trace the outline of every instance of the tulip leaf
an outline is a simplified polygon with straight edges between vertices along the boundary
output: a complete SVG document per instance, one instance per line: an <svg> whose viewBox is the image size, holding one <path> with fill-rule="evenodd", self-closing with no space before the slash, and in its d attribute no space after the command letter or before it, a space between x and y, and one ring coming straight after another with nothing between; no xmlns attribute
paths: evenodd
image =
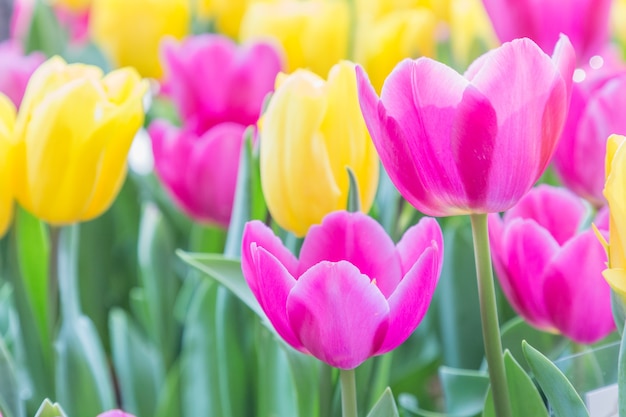
<svg viewBox="0 0 626 417"><path fill-rule="evenodd" d="M125 311L120 309L113 309L110 314L110 326L113 364L115 369L119 385L123 409L137 417L155 416L156 399L164 382L164 372L159 351L142 336Z"/></svg>
<svg viewBox="0 0 626 417"><path fill-rule="evenodd" d="M616 293L611 288L611 304L613 316L617 329L620 334L624 334L624 328L626 321L626 307L624 303Z"/></svg>
<svg viewBox="0 0 626 417"><path fill-rule="evenodd" d="M478 371L450 368L445 366L440 368L439 374L445 401L447 412L453 415L464 416L474 416L480 414L483 408L485 396L489 387L489 379L488 374L483 371Z"/></svg>
<svg viewBox="0 0 626 417"><path fill-rule="evenodd" d="M196 268L208 276L226 287L255 313L264 320L266 320L266 316L253 294L243 276L241 269L241 264L239 260L228 258L221 255L213 254L204 254L190 253L179 250L175 252L183 261Z"/></svg>
<svg viewBox="0 0 626 417"><path fill-rule="evenodd" d="M0 410L2 410L4 417L25 417L26 414L24 406L19 394L19 388L17 376L17 369L13 360L5 344L3 339L0 334Z"/></svg>
<svg viewBox="0 0 626 417"><path fill-rule="evenodd" d="M28 303L33 314L42 346L50 346L50 340L48 320L54 317L53 312L49 311L48 280L49 273L48 268L49 251L48 234L45 224L21 208L17 210L16 222L18 262L24 288ZM44 354L52 354L49 350L43 349ZM51 360L51 356L46 358L47 361Z"/></svg>
<svg viewBox="0 0 626 417"><path fill-rule="evenodd" d="M548 417L548 412L542 399L533 382L508 350L504 354L504 360L506 376L511 404L512 417ZM483 417L496 417L492 393L492 389L489 389L485 402Z"/></svg>
<svg viewBox="0 0 626 417"><path fill-rule="evenodd" d="M163 417L182 416L181 400L181 376L179 362L175 362L169 371L164 384L158 397L158 400L156 408L155 417Z"/></svg>
<svg viewBox="0 0 626 417"><path fill-rule="evenodd" d="M64 411L61 406L57 403L52 403L49 399L45 399L36 413L34 417L67 417Z"/></svg>
<svg viewBox="0 0 626 417"><path fill-rule="evenodd" d="M347 211L352 212L357 212L361 211L360 193L357 180L353 171L350 167L346 167L349 180L349 187L347 205Z"/></svg>
<svg viewBox="0 0 626 417"><path fill-rule="evenodd" d="M49 57L55 55L60 55L64 51L67 40L67 33L61 26L58 21L51 6L42 0L36 0L33 6L30 27L24 42L24 50L26 54L36 51L41 51Z"/></svg>
<svg viewBox="0 0 626 417"><path fill-rule="evenodd" d="M618 407L620 416L626 416L626 340L626 332L623 332L620 348L618 360Z"/></svg>
<svg viewBox="0 0 626 417"><path fill-rule="evenodd" d="M392 393L390 388L387 388L383 393L379 399L371 410L367 415L367 417L399 417L398 410Z"/></svg>
<svg viewBox="0 0 626 417"><path fill-rule="evenodd" d="M582 400L570 382L560 370L544 355L525 341L522 341L522 347L523 351L531 370L545 395L552 410L554 417L589 417L588 412Z"/></svg>
<svg viewBox="0 0 626 417"><path fill-rule="evenodd" d="M541 351L546 353L551 357L556 358L563 352L567 345L567 340L560 335L538 330L531 326L522 317L516 317L503 325L501 336L503 349L508 349L511 353L525 370L529 370L528 364L521 359L525 357L522 348L522 342L525 340Z"/></svg>

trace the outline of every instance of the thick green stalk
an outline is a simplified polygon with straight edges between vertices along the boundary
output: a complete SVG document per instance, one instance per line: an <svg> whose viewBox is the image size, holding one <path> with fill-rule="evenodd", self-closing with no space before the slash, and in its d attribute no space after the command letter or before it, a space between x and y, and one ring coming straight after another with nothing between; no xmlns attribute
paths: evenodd
<svg viewBox="0 0 626 417"><path fill-rule="evenodd" d="M487 220L487 214L471 214L471 219L477 276L484 345L495 409L497 417L511 417L512 415L502 349L492 268L489 243Z"/></svg>
<svg viewBox="0 0 626 417"><path fill-rule="evenodd" d="M358 417L357 408L357 401L356 390L355 373L354 368L350 370L340 370L340 378L342 394L342 417Z"/></svg>

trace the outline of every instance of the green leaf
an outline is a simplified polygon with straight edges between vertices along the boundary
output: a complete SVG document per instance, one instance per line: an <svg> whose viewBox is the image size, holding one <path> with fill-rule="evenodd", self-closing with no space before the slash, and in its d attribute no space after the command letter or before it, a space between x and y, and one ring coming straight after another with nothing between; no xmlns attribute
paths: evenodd
<svg viewBox="0 0 626 417"><path fill-rule="evenodd" d="M484 355L484 349L482 337L475 337L483 333L480 318L480 308L478 296L471 229L467 215L449 219L444 230L444 245L446 253L440 279L437 287L436 294L439 322L439 331L442 343L443 362L450 367L464 369L475 369L479 367Z"/></svg>
<svg viewBox="0 0 626 417"><path fill-rule="evenodd" d="M141 335L126 312L120 309L113 309L110 314L110 326L113 364L115 369L119 385L123 409L137 417L150 417L155 415L156 403L165 378L163 366L159 352L155 346L147 341L145 337Z"/></svg>
<svg viewBox="0 0 626 417"><path fill-rule="evenodd" d="M570 382L560 370L544 355L525 341L523 341L522 346L525 357L535 377L546 397L555 417L589 417L588 412L582 400Z"/></svg>
<svg viewBox="0 0 626 417"><path fill-rule="evenodd" d="M327 365L320 362L311 356L303 354L284 344L285 352L289 363L289 367L294 385L296 400L298 408L297 417L316 417L322 415L328 415L320 412L320 368Z"/></svg>
<svg viewBox="0 0 626 417"><path fill-rule="evenodd" d="M617 328L620 334L624 333L624 326L626 322L626 308L624 305L624 303L618 295L611 288L611 304L613 315L614 320Z"/></svg>
<svg viewBox="0 0 626 417"><path fill-rule="evenodd" d="M367 417L399 417L398 411L391 389L387 388L383 393L380 398L368 414Z"/></svg>
<svg viewBox="0 0 626 417"><path fill-rule="evenodd" d="M164 384L158 398L157 406L155 414L155 417L163 417L182 416L181 400L181 376L179 362L175 362L169 371Z"/></svg>
<svg viewBox="0 0 626 417"><path fill-rule="evenodd" d="M530 369L526 363L521 359L525 357L522 347L522 342L525 340L530 344L537 347L540 351L545 352L550 356L555 358L562 354L567 345L567 340L560 335L547 332L541 331L531 326L521 317L516 317L505 324L502 328L501 334L503 350L508 349L511 353L525 370Z"/></svg>
<svg viewBox="0 0 626 417"><path fill-rule="evenodd" d="M626 341L626 332L623 332L620 348L618 360L618 400L619 416L626 416Z"/></svg>
<svg viewBox="0 0 626 417"><path fill-rule="evenodd" d="M67 41L67 33L60 25L51 7L42 0L36 0L34 6L31 19L30 27L24 42L24 51L28 54L34 51L40 51L48 56L59 55L63 52Z"/></svg>
<svg viewBox="0 0 626 417"><path fill-rule="evenodd" d="M347 204L347 211L352 212L357 212L361 211L360 195L359 190L358 183L354 173L350 167L346 167L349 180L349 188Z"/></svg>
<svg viewBox="0 0 626 417"><path fill-rule="evenodd" d="M26 296L35 321L41 346L50 346L49 321L54 320L54 314L49 310L48 291L49 238L45 224L21 208L17 210L16 221L17 254L19 267ZM51 361L51 350L43 349L44 354L48 355L45 361Z"/></svg>
<svg viewBox="0 0 626 417"><path fill-rule="evenodd" d="M464 416L472 416L477 415L483 410L485 396L488 390L489 384L489 378L487 372L449 368L444 366L440 368L439 374L445 400L447 412L453 415Z"/></svg>
<svg viewBox="0 0 626 417"><path fill-rule="evenodd" d="M203 272L208 276L223 285L228 289L262 319L267 320L266 316L250 289L245 279L241 270L241 264L239 260L225 257L221 255L213 254L195 254L177 250L176 253L185 262Z"/></svg>
<svg viewBox="0 0 626 417"><path fill-rule="evenodd" d="M505 369L511 405L512 417L548 417L548 412L542 399L533 382L509 351L505 351L504 356ZM483 413L483 417L496 417L491 389L489 389L485 402L485 407Z"/></svg>
<svg viewBox="0 0 626 417"><path fill-rule="evenodd" d="M49 399L45 399L36 413L34 417L67 417L64 411L61 406L57 403L52 403Z"/></svg>
<svg viewBox="0 0 626 417"><path fill-rule="evenodd" d="M64 406L70 416L94 416L106 410L115 408L116 402L107 359L94 326L86 316L78 316L69 321L63 321L59 335L55 344L56 350L56 397Z"/></svg>
<svg viewBox="0 0 626 417"><path fill-rule="evenodd" d="M19 394L19 387L17 377L17 369L7 348L1 336L0 339L0 409L4 413L4 417L25 417L26 414L24 406Z"/></svg>

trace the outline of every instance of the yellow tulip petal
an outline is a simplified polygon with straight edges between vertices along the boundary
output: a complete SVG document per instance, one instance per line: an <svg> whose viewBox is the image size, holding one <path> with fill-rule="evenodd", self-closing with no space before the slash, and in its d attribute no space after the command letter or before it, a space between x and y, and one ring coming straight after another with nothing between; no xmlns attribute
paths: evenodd
<svg viewBox="0 0 626 417"><path fill-rule="evenodd" d="M0 238L4 235L11 222L13 215L13 205L14 195L12 159L13 159L12 151L13 147L12 134L16 117L14 105L7 97L0 93Z"/></svg>
<svg viewBox="0 0 626 417"><path fill-rule="evenodd" d="M605 279L609 284L612 289L617 293L624 302L626 302L626 270L619 268L611 268L603 271L603 275Z"/></svg>
<svg viewBox="0 0 626 417"><path fill-rule="evenodd" d="M624 243L626 240L626 138L615 135L612 135L607 142L607 156L606 161L608 173L605 186L604 193L610 208L609 243L609 260L611 268L621 268L626 267L626 253L624 250Z"/></svg>

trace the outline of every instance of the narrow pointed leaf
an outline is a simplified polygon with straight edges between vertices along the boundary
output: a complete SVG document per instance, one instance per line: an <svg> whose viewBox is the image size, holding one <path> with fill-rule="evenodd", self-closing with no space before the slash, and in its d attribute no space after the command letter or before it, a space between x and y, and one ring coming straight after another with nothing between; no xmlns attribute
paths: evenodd
<svg viewBox="0 0 626 417"><path fill-rule="evenodd" d="M387 388L372 409L368 414L367 417L399 417L398 410L391 390Z"/></svg>
<svg viewBox="0 0 626 417"><path fill-rule="evenodd" d="M36 413L34 417L67 417L64 411L61 406L57 403L52 403L49 399L45 399Z"/></svg>

